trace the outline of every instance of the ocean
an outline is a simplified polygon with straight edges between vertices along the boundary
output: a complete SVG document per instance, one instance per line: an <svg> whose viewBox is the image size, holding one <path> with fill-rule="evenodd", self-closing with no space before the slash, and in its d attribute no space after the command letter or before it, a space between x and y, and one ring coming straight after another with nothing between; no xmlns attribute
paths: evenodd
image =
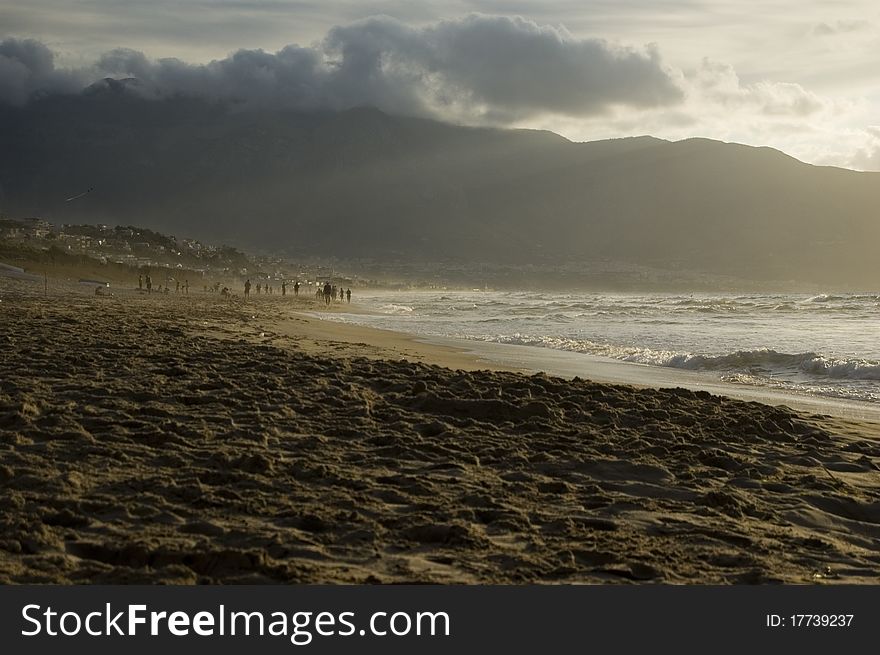
<svg viewBox="0 0 880 655"><path fill-rule="evenodd" d="M411 333L416 335L538 347L645 365L705 372L725 383L773 388L793 393L875 403L880 402L880 294L801 295L797 294L675 294L405 291L401 292L358 292L354 297L363 313L333 314L333 320Z"/></svg>

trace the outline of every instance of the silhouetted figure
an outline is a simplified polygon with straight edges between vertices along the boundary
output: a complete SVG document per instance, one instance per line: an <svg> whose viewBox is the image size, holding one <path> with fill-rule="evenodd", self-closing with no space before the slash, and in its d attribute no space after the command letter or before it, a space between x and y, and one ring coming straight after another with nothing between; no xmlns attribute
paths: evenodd
<svg viewBox="0 0 880 655"><path fill-rule="evenodd" d="M351 290L349 287L346 292L347 302L348 303L350 304L351 298Z"/></svg>
<svg viewBox="0 0 880 655"><path fill-rule="evenodd" d="M325 304L330 305L332 296L331 294L335 291L331 285L328 281L324 286L324 292L323 290L324 296Z"/></svg>
<svg viewBox="0 0 880 655"><path fill-rule="evenodd" d="M260 294L261 290L261 284L257 284L256 287L256 293L259 294Z"/></svg>
<svg viewBox="0 0 880 655"><path fill-rule="evenodd" d="M180 284L179 280L176 280L176 293L179 293L180 291Z"/></svg>
<svg viewBox="0 0 880 655"><path fill-rule="evenodd" d="M286 291L287 285L286 281L282 281L281 288L282 296L286 296Z"/></svg>
<svg viewBox="0 0 880 655"><path fill-rule="evenodd" d="M146 286L148 293L152 293L152 280L150 275L148 274L146 277Z"/></svg>
<svg viewBox="0 0 880 655"><path fill-rule="evenodd" d="M143 276L139 274L138 279L138 289L141 290L143 289Z"/></svg>
<svg viewBox="0 0 880 655"><path fill-rule="evenodd" d="M185 280L184 289L185 295L189 295L188 294L189 285L188 280Z"/></svg>
<svg viewBox="0 0 880 655"><path fill-rule="evenodd" d="M245 282L244 288L245 298L249 297L250 289L251 287L251 283L249 279Z"/></svg>
<svg viewBox="0 0 880 655"><path fill-rule="evenodd" d="M296 281L294 285L294 295L298 297L300 285L298 281Z"/></svg>

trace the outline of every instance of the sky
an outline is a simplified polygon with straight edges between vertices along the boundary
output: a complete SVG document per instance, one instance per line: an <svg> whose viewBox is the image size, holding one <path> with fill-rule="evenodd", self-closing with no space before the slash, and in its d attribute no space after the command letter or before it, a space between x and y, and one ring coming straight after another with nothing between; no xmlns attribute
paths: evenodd
<svg viewBox="0 0 880 655"><path fill-rule="evenodd" d="M777 148L806 162L880 171L880 5L874 0L450 0L445 2L324 0L0 0L0 102L22 105L36 92L74 92L102 77L138 77L148 95L186 93L261 105L306 108L374 105L389 112L423 116L465 124L549 129L577 141L646 134L674 140L697 136Z"/></svg>

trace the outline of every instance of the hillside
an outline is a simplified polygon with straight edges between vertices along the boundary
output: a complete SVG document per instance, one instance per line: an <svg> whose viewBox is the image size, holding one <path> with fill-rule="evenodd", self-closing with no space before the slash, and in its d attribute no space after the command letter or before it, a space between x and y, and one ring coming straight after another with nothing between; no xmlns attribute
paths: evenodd
<svg viewBox="0 0 880 655"><path fill-rule="evenodd" d="M193 99L144 100L121 84L98 84L78 96L46 97L22 109L0 107L0 211L9 215L38 215L54 222L138 223L172 233L236 245L348 258L545 265L609 260L677 270L693 270L760 280L790 280L867 288L880 286L880 175L806 165L774 150L696 139L672 143L648 137L575 144L549 132L467 128L418 119L389 116L373 109L308 113L235 110ZM64 200L91 187L95 190L75 201Z"/></svg>

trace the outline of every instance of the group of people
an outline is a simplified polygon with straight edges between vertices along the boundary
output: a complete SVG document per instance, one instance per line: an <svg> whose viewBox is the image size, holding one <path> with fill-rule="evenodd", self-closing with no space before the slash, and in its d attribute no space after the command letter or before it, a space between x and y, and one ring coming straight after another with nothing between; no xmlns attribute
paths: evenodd
<svg viewBox="0 0 880 655"><path fill-rule="evenodd" d="M258 294L262 293L267 295L271 295L275 293L275 289L272 285L266 284L257 284L254 288L249 279L247 279L244 285L244 296L249 298L252 287L255 289L255 293ZM288 281L282 280L280 287L281 296L287 296ZM295 281L292 288L294 296L299 296L300 286L301 286L299 281Z"/></svg>
<svg viewBox="0 0 880 655"><path fill-rule="evenodd" d="M262 285L258 283L255 288L256 294L264 293L267 295L271 295L275 293L275 290L273 286L266 284ZM250 296L250 291L252 287L250 280L248 279L245 283L244 288L246 297ZM281 295L286 297L288 282L286 281L282 281L281 286ZM293 286L294 295L298 296L299 294L300 283L296 281Z"/></svg>
<svg viewBox="0 0 880 655"><path fill-rule="evenodd" d="M351 288L347 289L333 285L328 281L323 287L316 283L316 298L323 301L329 305L331 301L337 299L341 302L346 301L351 303ZM254 288L256 294L263 293L269 295L274 294L274 289L271 285L265 284L258 284L254 287L249 278L244 285L244 294L247 299L250 295L251 289ZM301 285L299 281L295 281L293 285L293 295L298 297ZM282 280L281 287L281 295L286 297L288 282Z"/></svg>
<svg viewBox="0 0 880 655"><path fill-rule="evenodd" d="M145 290L149 293L154 293L152 277L148 274L147 275L139 274L138 277L138 289L141 291ZM175 280L176 285L175 292L180 293L188 294L189 290L189 284L187 279L182 284L180 280ZM161 284L154 290L158 293L170 293L170 288L166 279L166 284L163 288Z"/></svg>
<svg viewBox="0 0 880 655"><path fill-rule="evenodd" d="M324 303L328 305L337 298L337 291L338 293L338 299L340 302L347 301L349 304L351 300L351 288L345 289L340 286L338 289L328 281L321 289L320 285L316 290L316 297L319 298L323 297Z"/></svg>
<svg viewBox="0 0 880 655"><path fill-rule="evenodd" d="M328 305L335 300L351 303L351 288L338 287L328 281L322 286L316 282L316 298L324 301ZM152 278L149 274L138 274L138 289L150 293L170 293L167 279L164 288L161 284L155 289ZM244 284L244 296L248 299L253 288L257 294L273 295L276 291L275 287L267 283L257 283L254 288L249 278ZM204 285L204 292L217 292L226 298L232 294L231 290L218 282L212 285ZM186 279L182 281L175 279L175 292L189 294L189 283ZM280 292L282 296L286 296L288 288L288 281L283 280L280 285ZM294 281L292 288L294 296L299 296L301 285L299 281Z"/></svg>

